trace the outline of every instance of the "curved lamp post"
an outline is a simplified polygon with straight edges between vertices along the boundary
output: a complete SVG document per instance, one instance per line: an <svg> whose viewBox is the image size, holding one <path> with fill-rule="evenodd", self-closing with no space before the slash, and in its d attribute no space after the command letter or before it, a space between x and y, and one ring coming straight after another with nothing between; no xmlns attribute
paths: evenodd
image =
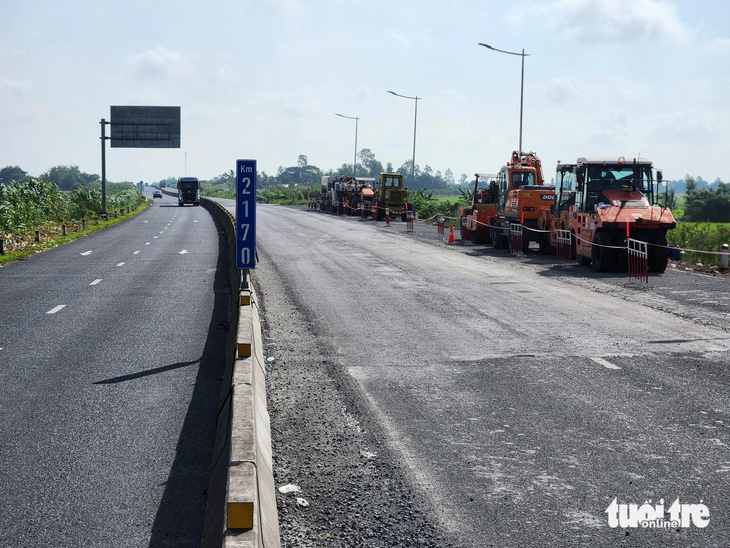
<svg viewBox="0 0 730 548"><path fill-rule="evenodd" d="M524 79L524 61L525 57L531 54L526 54L523 48L521 53L507 51L495 48L487 44L481 43L478 44L482 46L494 51L500 52L506 54L520 56L522 59L521 88L520 103L520 115L519 138L519 152L521 155L522 149L522 131L523 109L523 101Z"/></svg>
<svg viewBox="0 0 730 548"><path fill-rule="evenodd" d="M393 91L388 91L388 93L398 97L414 100L415 104L414 125L413 153L412 160L412 179L411 186L415 199L415 160L416 138L417 112L417 104L418 100L423 98L416 96L412 97L399 94Z"/></svg>
<svg viewBox="0 0 730 548"><path fill-rule="evenodd" d="M356 169L357 147L357 141L358 125L359 117L353 117L347 116L337 113L335 113L337 116L348 119L354 120L356 121L355 134L355 152L353 164L353 177L356 177Z"/></svg>

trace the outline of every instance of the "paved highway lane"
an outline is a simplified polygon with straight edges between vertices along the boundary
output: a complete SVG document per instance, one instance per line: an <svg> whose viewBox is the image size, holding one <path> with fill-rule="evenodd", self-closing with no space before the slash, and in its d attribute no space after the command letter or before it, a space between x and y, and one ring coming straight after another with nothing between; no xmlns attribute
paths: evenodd
<svg viewBox="0 0 730 548"><path fill-rule="evenodd" d="M316 365L332 360L331 377L339 371L355 380L368 409L363 414L372 414L409 479L426 497L430 521L440 524L444 538L459 546L590 545L722 545L730 535L730 434L727 302L718 302L715 308L678 302L690 290L676 272L653 278L655 292L626 288L622 279L559 270L547 262L496 256L469 246L450 246L413 237L361 221L293 208L260 205L257 211L260 268L256 273L267 309L273 356L284 362L271 372L283 382L290 382L286 367L309 368L316 377ZM615 497L618 504L671 503L704 504L710 513L710 525L666 528L610 527L608 509ZM276 395L271 419L280 440L307 426L288 413L283 395ZM326 478L296 477L296 469L307 470L306 461L287 462L288 481L306 485L312 498L328 490ZM291 526L316 546L317 535L328 534L326 514L316 528L315 509ZM282 319L288 315L310 325L316 341L303 341ZM304 401L297 413L316 417ZM286 415L287 423L277 424L277 414Z"/></svg>
<svg viewBox="0 0 730 548"><path fill-rule="evenodd" d="M0 269L0 453L0 487L4 497L0 521L0 546L199 546L224 354L226 317L225 257L219 255L219 228L204 208L178 208L172 198L156 199L147 210L121 224Z"/></svg>

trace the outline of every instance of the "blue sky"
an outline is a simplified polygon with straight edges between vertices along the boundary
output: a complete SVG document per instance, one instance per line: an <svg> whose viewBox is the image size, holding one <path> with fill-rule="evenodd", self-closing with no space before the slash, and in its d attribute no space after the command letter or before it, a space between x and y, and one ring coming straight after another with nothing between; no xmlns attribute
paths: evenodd
<svg viewBox="0 0 730 548"><path fill-rule="evenodd" d="M236 158L256 158L259 170L273 175L279 166L295 165L300 154L321 169L336 168L353 159L355 123L334 115L358 116L358 149L369 148L378 160L400 166L413 152L414 101L395 97L386 91L419 97L415 163L443 173L450 168L458 180L460 173L495 172L518 146L519 124L520 58L493 52L477 45L480 41L505 50L530 53L525 63L523 150L538 152L549 181L557 161L572 161L581 156L640 156L652 159L668 179L681 179L686 174L730 182L730 104L730 3L721 1L615 0L478 1L226 0L125 0L0 0L4 31L0 39L0 166L17 165L36 176L56 165L77 165L84 172L100 173L99 119L109 117L109 105L172 105L182 107L182 147L168 150L107 149L107 177L111 180L149 181L188 174L207 179L234 168Z"/></svg>

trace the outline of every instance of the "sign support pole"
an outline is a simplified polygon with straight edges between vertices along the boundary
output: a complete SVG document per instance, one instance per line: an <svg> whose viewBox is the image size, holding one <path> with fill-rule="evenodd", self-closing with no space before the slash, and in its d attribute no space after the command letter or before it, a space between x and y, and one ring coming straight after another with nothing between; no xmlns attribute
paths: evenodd
<svg viewBox="0 0 730 548"><path fill-rule="evenodd" d="M101 173L102 195L102 207L101 216L105 219L107 218L106 197L106 175L105 146L106 139L105 132L106 121L103 117L100 122L101 126Z"/></svg>

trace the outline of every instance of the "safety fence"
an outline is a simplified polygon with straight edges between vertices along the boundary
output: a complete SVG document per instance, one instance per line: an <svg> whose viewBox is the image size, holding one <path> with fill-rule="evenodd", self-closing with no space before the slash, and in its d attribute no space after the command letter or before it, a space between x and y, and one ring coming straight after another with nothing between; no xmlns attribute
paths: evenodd
<svg viewBox="0 0 730 548"><path fill-rule="evenodd" d="M648 273L648 247L647 242L632 239L627 239L628 259L628 276L630 280L635 280L643 283L648 284L649 280Z"/></svg>

